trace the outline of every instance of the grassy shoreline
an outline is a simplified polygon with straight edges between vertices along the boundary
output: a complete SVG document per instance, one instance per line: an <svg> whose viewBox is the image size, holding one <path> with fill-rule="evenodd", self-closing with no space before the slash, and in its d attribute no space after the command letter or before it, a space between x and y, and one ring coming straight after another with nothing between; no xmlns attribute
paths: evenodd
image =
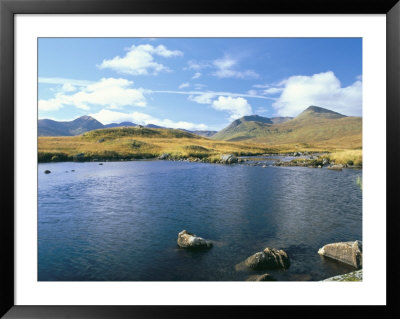
<svg viewBox="0 0 400 319"><path fill-rule="evenodd" d="M233 142L214 140L203 137L179 130L169 129L157 129L134 127L119 127L121 128L101 129L87 132L79 136L51 137L38 137L38 163L76 161L80 162L97 161L110 161L156 159L166 154L169 160L184 160L214 163L218 162L222 154L232 154L236 156L280 155L286 155L299 152L311 154L322 153L321 160L325 158L338 164L362 165L362 150L324 149L300 144L270 145L266 144L243 142Z"/></svg>

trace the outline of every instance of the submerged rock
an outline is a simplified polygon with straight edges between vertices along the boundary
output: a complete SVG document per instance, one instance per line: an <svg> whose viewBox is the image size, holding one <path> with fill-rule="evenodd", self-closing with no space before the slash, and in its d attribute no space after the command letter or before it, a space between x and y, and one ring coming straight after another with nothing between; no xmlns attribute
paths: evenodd
<svg viewBox="0 0 400 319"><path fill-rule="evenodd" d="M276 281L276 279L271 275L267 273L266 274L260 275L253 275L247 278L246 281Z"/></svg>
<svg viewBox="0 0 400 319"><path fill-rule="evenodd" d="M362 242L357 240L352 242L341 242L328 244L319 249L318 254L345 263L354 267L358 269L362 267Z"/></svg>
<svg viewBox="0 0 400 319"><path fill-rule="evenodd" d="M285 251L266 247L263 252L259 252L247 258L244 262L245 265L253 269L267 269L280 268L287 269L290 265L290 261L288 256Z"/></svg>
<svg viewBox="0 0 400 319"><path fill-rule="evenodd" d="M182 248L211 248L212 246L212 242L204 239L194 234L190 233L185 230L182 230L178 235L177 244Z"/></svg>
<svg viewBox="0 0 400 319"><path fill-rule="evenodd" d="M221 163L228 164L236 163L238 162L238 158L232 154L223 154L225 155L221 155Z"/></svg>

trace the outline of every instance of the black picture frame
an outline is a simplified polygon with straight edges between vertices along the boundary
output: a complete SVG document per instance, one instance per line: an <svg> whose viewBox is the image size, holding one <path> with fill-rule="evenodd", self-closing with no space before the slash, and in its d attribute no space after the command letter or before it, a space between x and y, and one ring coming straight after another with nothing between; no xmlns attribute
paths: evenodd
<svg viewBox="0 0 400 319"><path fill-rule="evenodd" d="M156 318L184 316L199 317L213 316L226 317L232 314L246 316L257 311L269 316L287 313L302 317L324 313L335 316L357 316L365 314L382 317L394 317L399 315L396 299L396 290L399 279L394 273L394 263L396 252L395 244L396 214L400 211L396 196L398 192L394 182L400 178L395 160L399 159L400 115L400 6L399 0L255 0L239 1L136 0L0 0L0 151L0 179L3 185L1 194L0 237L1 248L0 277L0 314L6 318ZM288 306L284 307L246 306L233 307L221 306L30 306L15 305L14 300L15 291L14 284L14 168L14 38L14 14L122 14L150 14L282 14L385 14L387 23L387 63L386 148L387 208L386 213L387 225L387 278L381 278L387 282L387 306L359 306L355 307L341 306Z"/></svg>

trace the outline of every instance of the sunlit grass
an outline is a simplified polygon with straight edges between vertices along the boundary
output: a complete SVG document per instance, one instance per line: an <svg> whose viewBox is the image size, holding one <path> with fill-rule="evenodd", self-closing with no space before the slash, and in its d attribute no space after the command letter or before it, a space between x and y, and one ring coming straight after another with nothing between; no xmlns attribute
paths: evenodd
<svg viewBox="0 0 400 319"><path fill-rule="evenodd" d="M38 137L38 143L39 161L66 160L72 160L75 154L84 153L84 160L101 159L127 159L148 158L157 157L165 153L177 158L197 158L211 160L218 157L219 158L221 154L230 153L237 155L257 155L267 153L276 150L266 146L253 143L226 142L224 141L218 142L186 132L178 130L139 128L116 128L91 131L79 136L65 137Z"/></svg>
<svg viewBox="0 0 400 319"><path fill-rule="evenodd" d="M217 162L222 154L233 154L237 156L251 156L264 154L289 153L298 151L319 152L331 152L326 157L338 164L344 164L360 166L362 162L362 150L338 150L323 145L319 147L304 143L298 143L270 145L245 141L239 142L217 141L179 130L130 127L123 127L90 131L78 136L62 137L38 137L38 157L40 162L55 161L72 161L75 155L83 153L83 160L105 160L155 158L163 154L169 154L171 158L192 158L204 160L210 162Z"/></svg>
<svg viewBox="0 0 400 319"><path fill-rule="evenodd" d="M333 161L337 164L349 165L362 166L362 150L345 150L341 151L333 152L327 155L327 157L331 160L329 161Z"/></svg>

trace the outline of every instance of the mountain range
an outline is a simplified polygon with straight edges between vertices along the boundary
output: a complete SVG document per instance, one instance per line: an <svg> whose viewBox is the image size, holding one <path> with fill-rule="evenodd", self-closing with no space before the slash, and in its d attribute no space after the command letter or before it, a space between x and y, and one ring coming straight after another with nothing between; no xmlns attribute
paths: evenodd
<svg viewBox="0 0 400 319"><path fill-rule="evenodd" d="M74 136L79 135L92 130L107 128L122 127L135 127L140 125L130 122L112 123L104 125L100 122L94 118L90 116L85 115L71 121L56 121L48 119L42 119L38 120L38 136ZM203 131L199 130L193 131L185 131L198 135L206 137L210 137L218 131ZM148 124L142 127L151 128L165 128L154 124Z"/></svg>
<svg viewBox="0 0 400 319"><path fill-rule="evenodd" d="M305 147L308 145L318 146L322 147L327 146L341 148L361 148L362 144L362 118L348 116L317 106L310 106L294 118L281 118L277 120L265 118L256 115L243 117L234 121L228 126L212 136L212 139L231 141L244 141L274 145L300 144Z"/></svg>
<svg viewBox="0 0 400 319"><path fill-rule="evenodd" d="M295 144L305 147L311 146L318 147L351 148L362 148L362 117L356 117L348 116L317 106L310 106L296 117L277 117L269 118L256 115L244 116L235 120L225 128L218 132L214 131L195 131L181 130L191 133L216 140L223 140L232 142L238 141L267 144L270 145L291 145ZM82 116L72 121L66 121L62 122L44 119L38 121L38 136L75 136L92 130L108 128L137 126L151 128L165 128L153 124L149 124L145 126L141 126L131 122L112 123L105 125L90 116Z"/></svg>

